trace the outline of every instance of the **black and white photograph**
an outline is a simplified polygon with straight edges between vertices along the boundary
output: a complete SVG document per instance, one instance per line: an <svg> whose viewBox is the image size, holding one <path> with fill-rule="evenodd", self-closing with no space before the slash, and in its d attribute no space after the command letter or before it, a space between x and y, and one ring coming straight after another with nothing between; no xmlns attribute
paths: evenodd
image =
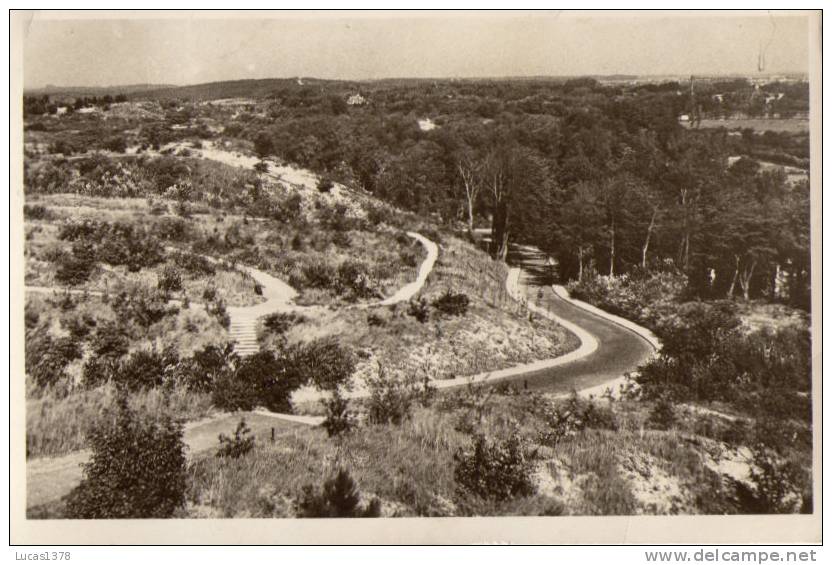
<svg viewBox="0 0 832 565"><path fill-rule="evenodd" d="M820 11L567 11L244 12L12 11L11 114L11 437L12 525L28 543L86 543L341 543L346 530L368 543L501 541L618 543L622 527L641 540L819 542L820 531ZM473 517L528 524L521 534L472 533ZM632 527L647 517L664 517L670 529ZM754 538L754 519L770 526L771 538ZM230 534L245 522L265 533ZM579 516L587 533L568 530ZM403 537L382 537L381 523Z"/></svg>

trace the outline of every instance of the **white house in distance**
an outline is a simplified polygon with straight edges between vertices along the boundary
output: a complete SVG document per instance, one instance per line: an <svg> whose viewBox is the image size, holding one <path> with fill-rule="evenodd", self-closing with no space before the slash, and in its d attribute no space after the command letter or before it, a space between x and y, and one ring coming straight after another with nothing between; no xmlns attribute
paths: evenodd
<svg viewBox="0 0 832 565"><path fill-rule="evenodd" d="M349 96L347 100L347 104L352 106L357 105L362 105L367 102L366 98L359 93Z"/></svg>

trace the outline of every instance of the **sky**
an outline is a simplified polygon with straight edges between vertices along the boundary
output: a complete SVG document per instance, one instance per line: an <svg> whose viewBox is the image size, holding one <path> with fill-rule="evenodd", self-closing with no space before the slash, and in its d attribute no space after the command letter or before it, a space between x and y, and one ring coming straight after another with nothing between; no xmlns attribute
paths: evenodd
<svg viewBox="0 0 832 565"><path fill-rule="evenodd" d="M603 14L570 12L500 13L335 14L224 14L213 12L160 20L152 13L143 13L141 19L94 19L76 12L70 20L37 12L24 26L24 86L109 86L146 83L183 85L225 80L303 76L336 79L371 79L391 77L483 77L633 74L637 75L756 74L759 52L765 50L766 73L808 72L808 21L805 15L756 13L682 16L678 13Z"/></svg>

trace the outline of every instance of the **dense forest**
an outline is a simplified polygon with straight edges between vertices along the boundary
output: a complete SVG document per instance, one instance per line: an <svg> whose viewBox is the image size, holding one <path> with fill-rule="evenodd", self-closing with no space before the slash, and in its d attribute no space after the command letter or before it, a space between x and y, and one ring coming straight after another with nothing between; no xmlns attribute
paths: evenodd
<svg viewBox="0 0 832 565"><path fill-rule="evenodd" d="M807 168L809 136L804 133L694 128L680 124L679 117L695 108L713 116L721 103L725 113L744 112L748 116L760 115L758 104L792 108L784 113L804 112L808 104L808 83L772 83L755 88L747 79L697 84L695 93L680 83L605 85L591 78L562 81L384 81L376 83L274 82L259 85L262 100L240 112L223 133L252 141L261 157L278 156L364 189L395 204L451 224L491 227L493 255L504 259L511 241L537 245L557 258L560 279L582 279L589 271L613 275L647 269L670 270L688 276L690 296L764 298L809 308L809 183L788 181L780 170L761 167L759 159Z"/></svg>

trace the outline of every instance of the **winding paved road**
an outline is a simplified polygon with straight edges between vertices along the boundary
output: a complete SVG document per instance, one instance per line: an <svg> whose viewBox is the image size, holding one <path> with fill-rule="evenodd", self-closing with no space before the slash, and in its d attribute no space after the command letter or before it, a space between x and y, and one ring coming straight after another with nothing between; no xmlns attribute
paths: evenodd
<svg viewBox="0 0 832 565"><path fill-rule="evenodd" d="M526 373L522 378L530 388L552 393L569 393L573 390L582 391L589 389L597 393L620 380L623 375L633 371L655 353L655 348L645 338L618 324L588 311L558 296L554 291L546 271L545 259L540 252L528 247L514 249L509 259L511 263L522 268L520 287L528 299L555 315L581 327L597 339L598 347L590 354L580 359L551 368Z"/></svg>

